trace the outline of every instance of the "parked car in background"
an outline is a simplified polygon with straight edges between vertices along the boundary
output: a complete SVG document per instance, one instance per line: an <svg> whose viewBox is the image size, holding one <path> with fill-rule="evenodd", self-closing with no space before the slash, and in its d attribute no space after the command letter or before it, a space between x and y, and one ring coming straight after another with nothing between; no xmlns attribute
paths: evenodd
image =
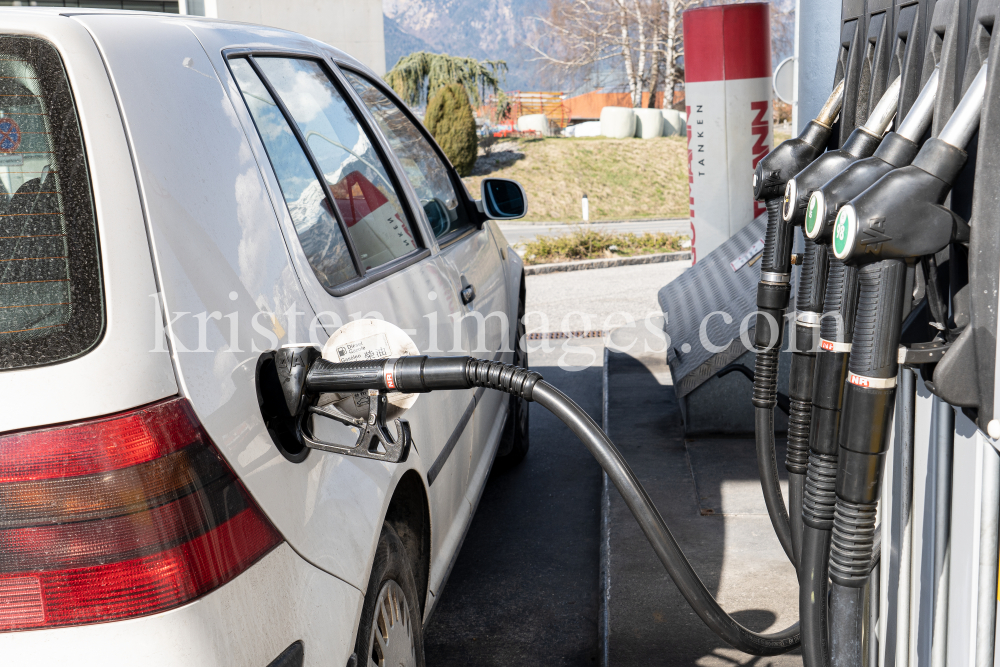
<svg viewBox="0 0 1000 667"><path fill-rule="evenodd" d="M324 341L346 321L383 319L403 329L423 354L468 354L527 365L518 345L525 289L521 262L423 127L374 73L333 47L278 29L161 14L12 8L0 10L0 454L0 654L8 665L423 665L421 628L440 595L496 455L517 461L527 450L527 406L497 392L442 392L421 396L407 414L415 443L405 461L391 463L307 449L275 425L268 397L273 351L282 345Z"/></svg>

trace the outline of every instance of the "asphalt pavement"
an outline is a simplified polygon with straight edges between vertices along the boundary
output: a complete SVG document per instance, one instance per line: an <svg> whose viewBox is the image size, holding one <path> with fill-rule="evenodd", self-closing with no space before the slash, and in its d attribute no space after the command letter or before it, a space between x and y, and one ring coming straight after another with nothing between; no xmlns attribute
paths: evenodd
<svg viewBox="0 0 1000 667"><path fill-rule="evenodd" d="M494 467L456 563L436 609L425 630L426 662L434 666L597 665L598 654L599 544L601 469L565 426L545 410L532 403L530 415L530 449L525 459L514 468ZM530 366L567 393L594 417L600 420L602 387L601 376L602 340L572 341L573 350L530 351Z"/></svg>
<svg viewBox="0 0 1000 667"><path fill-rule="evenodd" d="M548 412L531 405L531 447L525 459L515 467L494 467L451 575L424 633L428 666L598 665L603 646L613 666L638 664L721 666L725 665L790 666L801 664L799 655L757 660L726 647L695 617L665 573L614 489L608 509L608 588L601 588L601 470L577 439ZM549 317L529 324L529 333L610 329L631 316L638 325L618 329L608 344L622 351L610 372L611 434L646 486L710 589L736 618L759 631L783 627L796 617L795 577L772 533L756 478L753 441L740 438L684 438L670 380L655 334L645 327L644 316L656 310L656 292L690 263L675 263L528 276L526 310ZM530 365L548 381L565 391L600 423L602 408L602 366L605 338L545 338L530 341ZM601 602L607 594L607 639L602 639Z"/></svg>
<svg viewBox="0 0 1000 667"><path fill-rule="evenodd" d="M492 472L448 582L425 631L426 664L436 666L467 665L500 666L598 664L601 469L570 431L544 409L531 405L531 448L522 463L512 468L496 467ZM656 309L657 289L680 274L691 262L623 267L527 277L527 312L534 313L527 331L536 333L599 329L630 316L637 321L636 338L645 330L643 316ZM597 420L601 420L603 338L529 341L530 366L563 390Z"/></svg>
<svg viewBox="0 0 1000 667"><path fill-rule="evenodd" d="M589 229L615 233L631 233L640 234L648 232L660 232L690 236L690 222L688 218L678 219L650 220L643 221L600 223L530 223L520 222L500 225L501 230L509 243L517 249L519 245L528 242L541 235L552 236L564 235L578 229Z"/></svg>
<svg viewBox="0 0 1000 667"><path fill-rule="evenodd" d="M528 332L561 331L605 331L618 327L627 328L622 332L623 340L637 340L639 335L648 333L646 317L659 318L661 312L657 299L658 290L691 266L690 260L527 276L526 328ZM649 322L654 329L661 325ZM630 337L633 330L636 337Z"/></svg>

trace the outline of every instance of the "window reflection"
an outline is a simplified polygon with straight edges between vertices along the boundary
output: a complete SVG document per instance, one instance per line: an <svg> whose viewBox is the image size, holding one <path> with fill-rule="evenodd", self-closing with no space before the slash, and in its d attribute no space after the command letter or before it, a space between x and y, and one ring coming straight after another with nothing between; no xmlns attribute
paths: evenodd
<svg viewBox="0 0 1000 667"><path fill-rule="evenodd" d="M292 116L320 167L333 195L338 211L346 224L362 265L367 269L377 267L411 252L419 247L405 213L396 190L368 135L318 63L310 60L269 57L259 57L256 61Z"/></svg>
<svg viewBox="0 0 1000 667"><path fill-rule="evenodd" d="M277 105L246 59L232 59L230 65L264 144L273 167L304 252L316 276L326 288L332 288L358 276L351 259L340 227L306 155Z"/></svg>
<svg viewBox="0 0 1000 667"><path fill-rule="evenodd" d="M401 164L423 207L436 237L440 238L457 229L469 224L461 208L446 167L424 135L389 98L363 77L353 72L345 71L345 75L375 119Z"/></svg>

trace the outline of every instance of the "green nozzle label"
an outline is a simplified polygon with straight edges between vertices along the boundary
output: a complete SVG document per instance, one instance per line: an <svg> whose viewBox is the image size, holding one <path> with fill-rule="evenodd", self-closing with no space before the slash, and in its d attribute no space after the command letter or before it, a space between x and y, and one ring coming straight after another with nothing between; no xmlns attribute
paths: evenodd
<svg viewBox="0 0 1000 667"><path fill-rule="evenodd" d="M817 196L814 193L810 198L805 223L806 230L809 236L812 236L817 224L819 216L819 209Z"/></svg>
<svg viewBox="0 0 1000 667"><path fill-rule="evenodd" d="M838 213L833 233L833 247L835 256L842 258L846 254L848 242L848 233L849 215L847 207L841 209Z"/></svg>

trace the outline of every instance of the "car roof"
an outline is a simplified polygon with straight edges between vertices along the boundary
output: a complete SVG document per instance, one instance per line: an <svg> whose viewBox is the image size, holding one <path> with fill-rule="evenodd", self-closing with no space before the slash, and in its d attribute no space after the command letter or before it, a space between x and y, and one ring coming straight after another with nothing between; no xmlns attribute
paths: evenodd
<svg viewBox="0 0 1000 667"><path fill-rule="evenodd" d="M7 15L16 14L49 16L54 19L61 18L71 18L78 15L113 15L130 18L138 21L153 18L163 21L190 22L213 24L225 24L231 27L247 26L249 39L250 28L254 31L253 41L259 44L261 40L259 29L264 28L278 35L282 33L312 42L320 48L330 51L335 59L371 73L375 74L371 69L349 54L332 45L296 32L272 26L216 18L155 12L107 9L66 7L0 7L0 13ZM274 41L273 46L281 47L280 39Z"/></svg>

